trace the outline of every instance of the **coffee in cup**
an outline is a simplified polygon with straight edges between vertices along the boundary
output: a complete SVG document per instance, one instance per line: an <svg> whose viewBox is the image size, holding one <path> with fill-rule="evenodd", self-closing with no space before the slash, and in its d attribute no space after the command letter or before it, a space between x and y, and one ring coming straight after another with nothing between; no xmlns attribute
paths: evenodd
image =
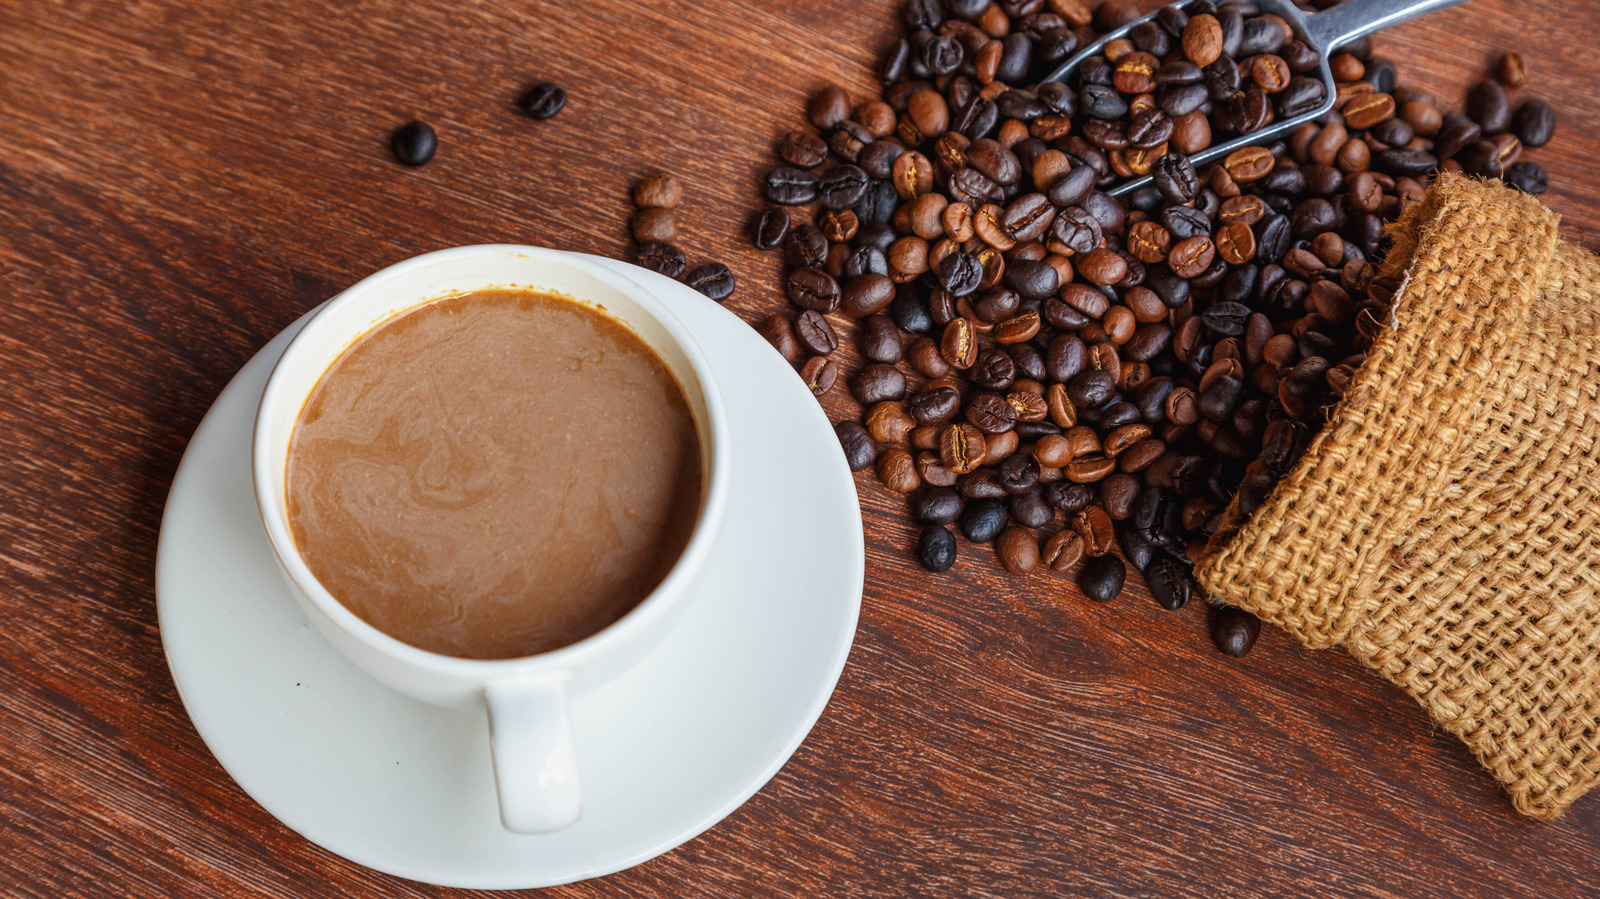
<svg viewBox="0 0 1600 899"><path fill-rule="evenodd" d="M498 287L447 297L404 311L356 340L321 377L297 419L287 461L288 518L296 547L310 570L335 598L370 625L414 647L465 659L505 659L535 655L577 642L616 622L660 584L685 549L699 516L703 482L700 437L683 388L657 353L626 325L593 305L549 291Z"/></svg>

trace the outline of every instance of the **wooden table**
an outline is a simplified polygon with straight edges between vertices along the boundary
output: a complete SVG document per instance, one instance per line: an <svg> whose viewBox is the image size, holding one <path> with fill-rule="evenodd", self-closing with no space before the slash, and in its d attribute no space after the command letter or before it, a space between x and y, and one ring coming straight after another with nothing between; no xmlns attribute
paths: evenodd
<svg viewBox="0 0 1600 899"><path fill-rule="evenodd" d="M163 659L154 606L153 563L164 497L188 437L225 382L272 334L345 284L418 252L477 242L525 242L617 256L625 250L629 185L657 166L677 172L687 187L680 242L693 258L726 260L743 283L731 306L752 320L779 304L777 259L752 251L741 231L775 137L802 121L804 97L828 80L868 96L876 58L897 35L898 0L587 2L61 2L14 0L0 5L0 513L0 893L10 896L440 896L451 892L382 876L330 855L286 829L242 793L207 752L181 706ZM1110 607L1093 606L1058 579L1004 577L987 552L968 552L951 574L931 578L916 567L901 502L861 475L869 569L858 639L838 690L810 739L772 783L724 822L680 849L625 873L551 892L561 896L1594 896L1600 888L1600 799L1589 798L1555 825L1522 820L1454 738L1433 730L1420 708L1337 653L1311 654L1274 631L1242 662L1212 651L1198 609L1166 614L1134 591ZM1381 38L1404 78L1453 104L1503 49L1527 56L1532 86L1563 115L1555 142L1534 156L1551 170L1550 203L1591 235L1600 235L1599 3L1476 1ZM414 116L434 123L443 146L431 166L405 171L388 157L388 131ZM549 78L565 84L573 99L558 119L535 123L510 108L522 85ZM853 411L840 392L827 402L835 419Z"/></svg>

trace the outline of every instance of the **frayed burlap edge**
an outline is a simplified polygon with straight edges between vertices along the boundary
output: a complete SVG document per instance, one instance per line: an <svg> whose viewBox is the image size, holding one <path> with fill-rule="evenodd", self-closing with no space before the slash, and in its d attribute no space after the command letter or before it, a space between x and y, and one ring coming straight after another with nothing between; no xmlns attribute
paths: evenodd
<svg viewBox="0 0 1600 899"><path fill-rule="evenodd" d="M1210 593L1288 630L1313 649L1339 645L1419 700L1441 726L1462 739L1509 793L1520 813L1551 819L1600 779L1600 550L1590 542L1588 522L1600 497L1600 378L1594 370L1600 355L1600 265L1593 256L1558 241L1558 217L1533 199L1500 186L1446 174L1395 224L1385 273L1403 277L1386 328L1300 463L1247 520L1231 507L1195 569Z"/></svg>

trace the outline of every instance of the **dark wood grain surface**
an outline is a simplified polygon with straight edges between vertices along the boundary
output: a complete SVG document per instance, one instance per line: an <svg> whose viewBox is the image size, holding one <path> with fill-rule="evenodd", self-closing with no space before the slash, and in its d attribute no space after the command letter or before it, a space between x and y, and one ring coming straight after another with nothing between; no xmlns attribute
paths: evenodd
<svg viewBox="0 0 1600 899"><path fill-rule="evenodd" d="M439 896L452 893L363 870L300 839L247 798L215 763L186 717L164 663L154 610L153 563L163 500L189 435L228 378L276 331L347 283L416 253L471 242L524 242L611 255L624 251L629 185L658 166L677 172L686 187L680 242L693 258L726 260L743 283L732 307L751 321L779 304L776 260L750 249L741 232L774 138L801 121L804 97L827 80L867 97L877 56L896 37L898 0L583 2L55 0L0 3L0 701L0 894L8 896ZM550 892L560 896L1592 896L1600 892L1600 798L1588 799L1554 825L1521 820L1467 753L1406 698L1339 654L1312 654L1270 631L1246 660L1224 659L1208 646L1199 609L1167 614L1133 591L1113 606L1092 606L1059 579L1004 577L986 552L968 552L952 573L933 579L914 566L901 502L861 475L869 571L859 634L839 689L810 739L770 785L720 825L676 851L625 873ZM1589 235L1600 235L1599 3L1594 0L1476 0L1379 38L1404 78L1454 104L1502 49L1526 54L1532 85L1563 114L1555 142L1534 156L1551 170L1550 203ZM443 145L431 166L404 171L387 157L387 132L412 116L433 122ZM559 118L539 124L510 109L521 86L548 78L565 83L573 99ZM835 419L854 411L840 393L827 403Z"/></svg>

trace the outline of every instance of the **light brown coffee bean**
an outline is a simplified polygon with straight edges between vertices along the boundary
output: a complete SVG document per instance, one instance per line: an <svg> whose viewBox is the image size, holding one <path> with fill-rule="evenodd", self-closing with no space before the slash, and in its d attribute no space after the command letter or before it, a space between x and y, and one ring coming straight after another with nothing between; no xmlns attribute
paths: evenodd
<svg viewBox="0 0 1600 899"><path fill-rule="evenodd" d="M1360 130L1369 129L1393 117L1396 111L1395 99L1389 94L1373 92L1360 94L1351 98L1343 107L1344 118L1349 127Z"/></svg>
<svg viewBox="0 0 1600 899"><path fill-rule="evenodd" d="M1102 506L1094 504L1085 508L1071 518L1071 527L1082 540L1085 554L1091 557L1097 557L1107 554L1115 544L1115 530L1112 518Z"/></svg>
<svg viewBox="0 0 1600 899"><path fill-rule="evenodd" d="M1215 240L1216 252L1231 265L1242 265L1254 258L1257 248L1255 237L1249 225L1236 221L1225 225L1218 231Z"/></svg>
<svg viewBox="0 0 1600 899"><path fill-rule="evenodd" d="M1005 528L996 539L996 552L1000 562L1007 571L1015 575L1026 575L1038 565L1040 556L1038 542L1027 529L1015 525Z"/></svg>
<svg viewBox="0 0 1600 899"><path fill-rule="evenodd" d="M1221 56L1223 48L1223 32L1221 24L1215 16L1208 14L1201 14L1190 17L1182 32L1181 43L1183 55L1196 65L1204 67L1214 62Z"/></svg>
<svg viewBox="0 0 1600 899"><path fill-rule="evenodd" d="M953 487L958 481L958 476L944 467L938 455L932 452L925 451L918 453L916 460L916 466L918 474L924 483L934 486L943 487Z"/></svg>
<svg viewBox="0 0 1600 899"><path fill-rule="evenodd" d="M1046 539L1041 554L1041 561L1053 572L1061 573L1070 570L1084 555L1083 541L1076 531L1067 529L1055 533Z"/></svg>
<svg viewBox="0 0 1600 899"><path fill-rule="evenodd" d="M976 324L972 319L961 317L951 321L944 330L941 342L941 352L945 361L955 369L964 370L971 368L977 361L979 339L976 330Z"/></svg>
<svg viewBox="0 0 1600 899"><path fill-rule="evenodd" d="M635 205L642 208L674 208L679 204L681 197L681 188L676 178L670 174L662 172L654 174L646 178L636 186L633 197Z"/></svg>
<svg viewBox="0 0 1600 899"><path fill-rule="evenodd" d="M892 447L885 450L879 455L876 468L879 479L886 489L898 494L909 494L920 486L921 479L917 472L914 458L909 451L901 447Z"/></svg>
<svg viewBox="0 0 1600 899"><path fill-rule="evenodd" d="M908 413L904 404L899 401L884 401L873 406L866 417L866 425L869 433L878 443L886 445L896 445L905 443L911 431L917 427L917 423Z"/></svg>
<svg viewBox="0 0 1600 899"><path fill-rule="evenodd" d="M1064 428L1073 428L1077 422L1077 412L1064 384L1056 383L1049 386L1046 390L1046 397L1047 407L1050 419L1058 426Z"/></svg>
<svg viewBox="0 0 1600 899"><path fill-rule="evenodd" d="M636 242L643 244L657 242L671 243L676 240L676 217L674 209L659 207L648 207L637 210L631 222L631 231Z"/></svg>
<svg viewBox="0 0 1600 899"><path fill-rule="evenodd" d="M838 367L832 360L822 356L814 356L803 366L801 374L809 389L814 395L821 396L831 390L838 378Z"/></svg>
<svg viewBox="0 0 1600 899"><path fill-rule="evenodd" d="M1276 162L1270 151L1263 147L1252 146L1241 148L1230 153L1223 162L1223 168L1235 182L1244 183L1251 182L1263 178L1271 172Z"/></svg>
<svg viewBox="0 0 1600 899"><path fill-rule="evenodd" d="M1188 238L1177 243L1168 256L1167 263L1172 272L1182 278L1191 279L1196 278L1205 272L1214 259L1216 249L1211 239L1203 234Z"/></svg>
<svg viewBox="0 0 1600 899"><path fill-rule="evenodd" d="M1002 344L1014 344L1026 342L1038 334L1041 328L1040 314L1036 311L1030 311L998 323L993 332L993 338Z"/></svg>
<svg viewBox="0 0 1600 899"><path fill-rule="evenodd" d="M986 457L986 440L982 431L973 425L966 423L948 425L941 434L939 452L941 462L945 468L957 474L965 474L974 470L984 462Z"/></svg>

